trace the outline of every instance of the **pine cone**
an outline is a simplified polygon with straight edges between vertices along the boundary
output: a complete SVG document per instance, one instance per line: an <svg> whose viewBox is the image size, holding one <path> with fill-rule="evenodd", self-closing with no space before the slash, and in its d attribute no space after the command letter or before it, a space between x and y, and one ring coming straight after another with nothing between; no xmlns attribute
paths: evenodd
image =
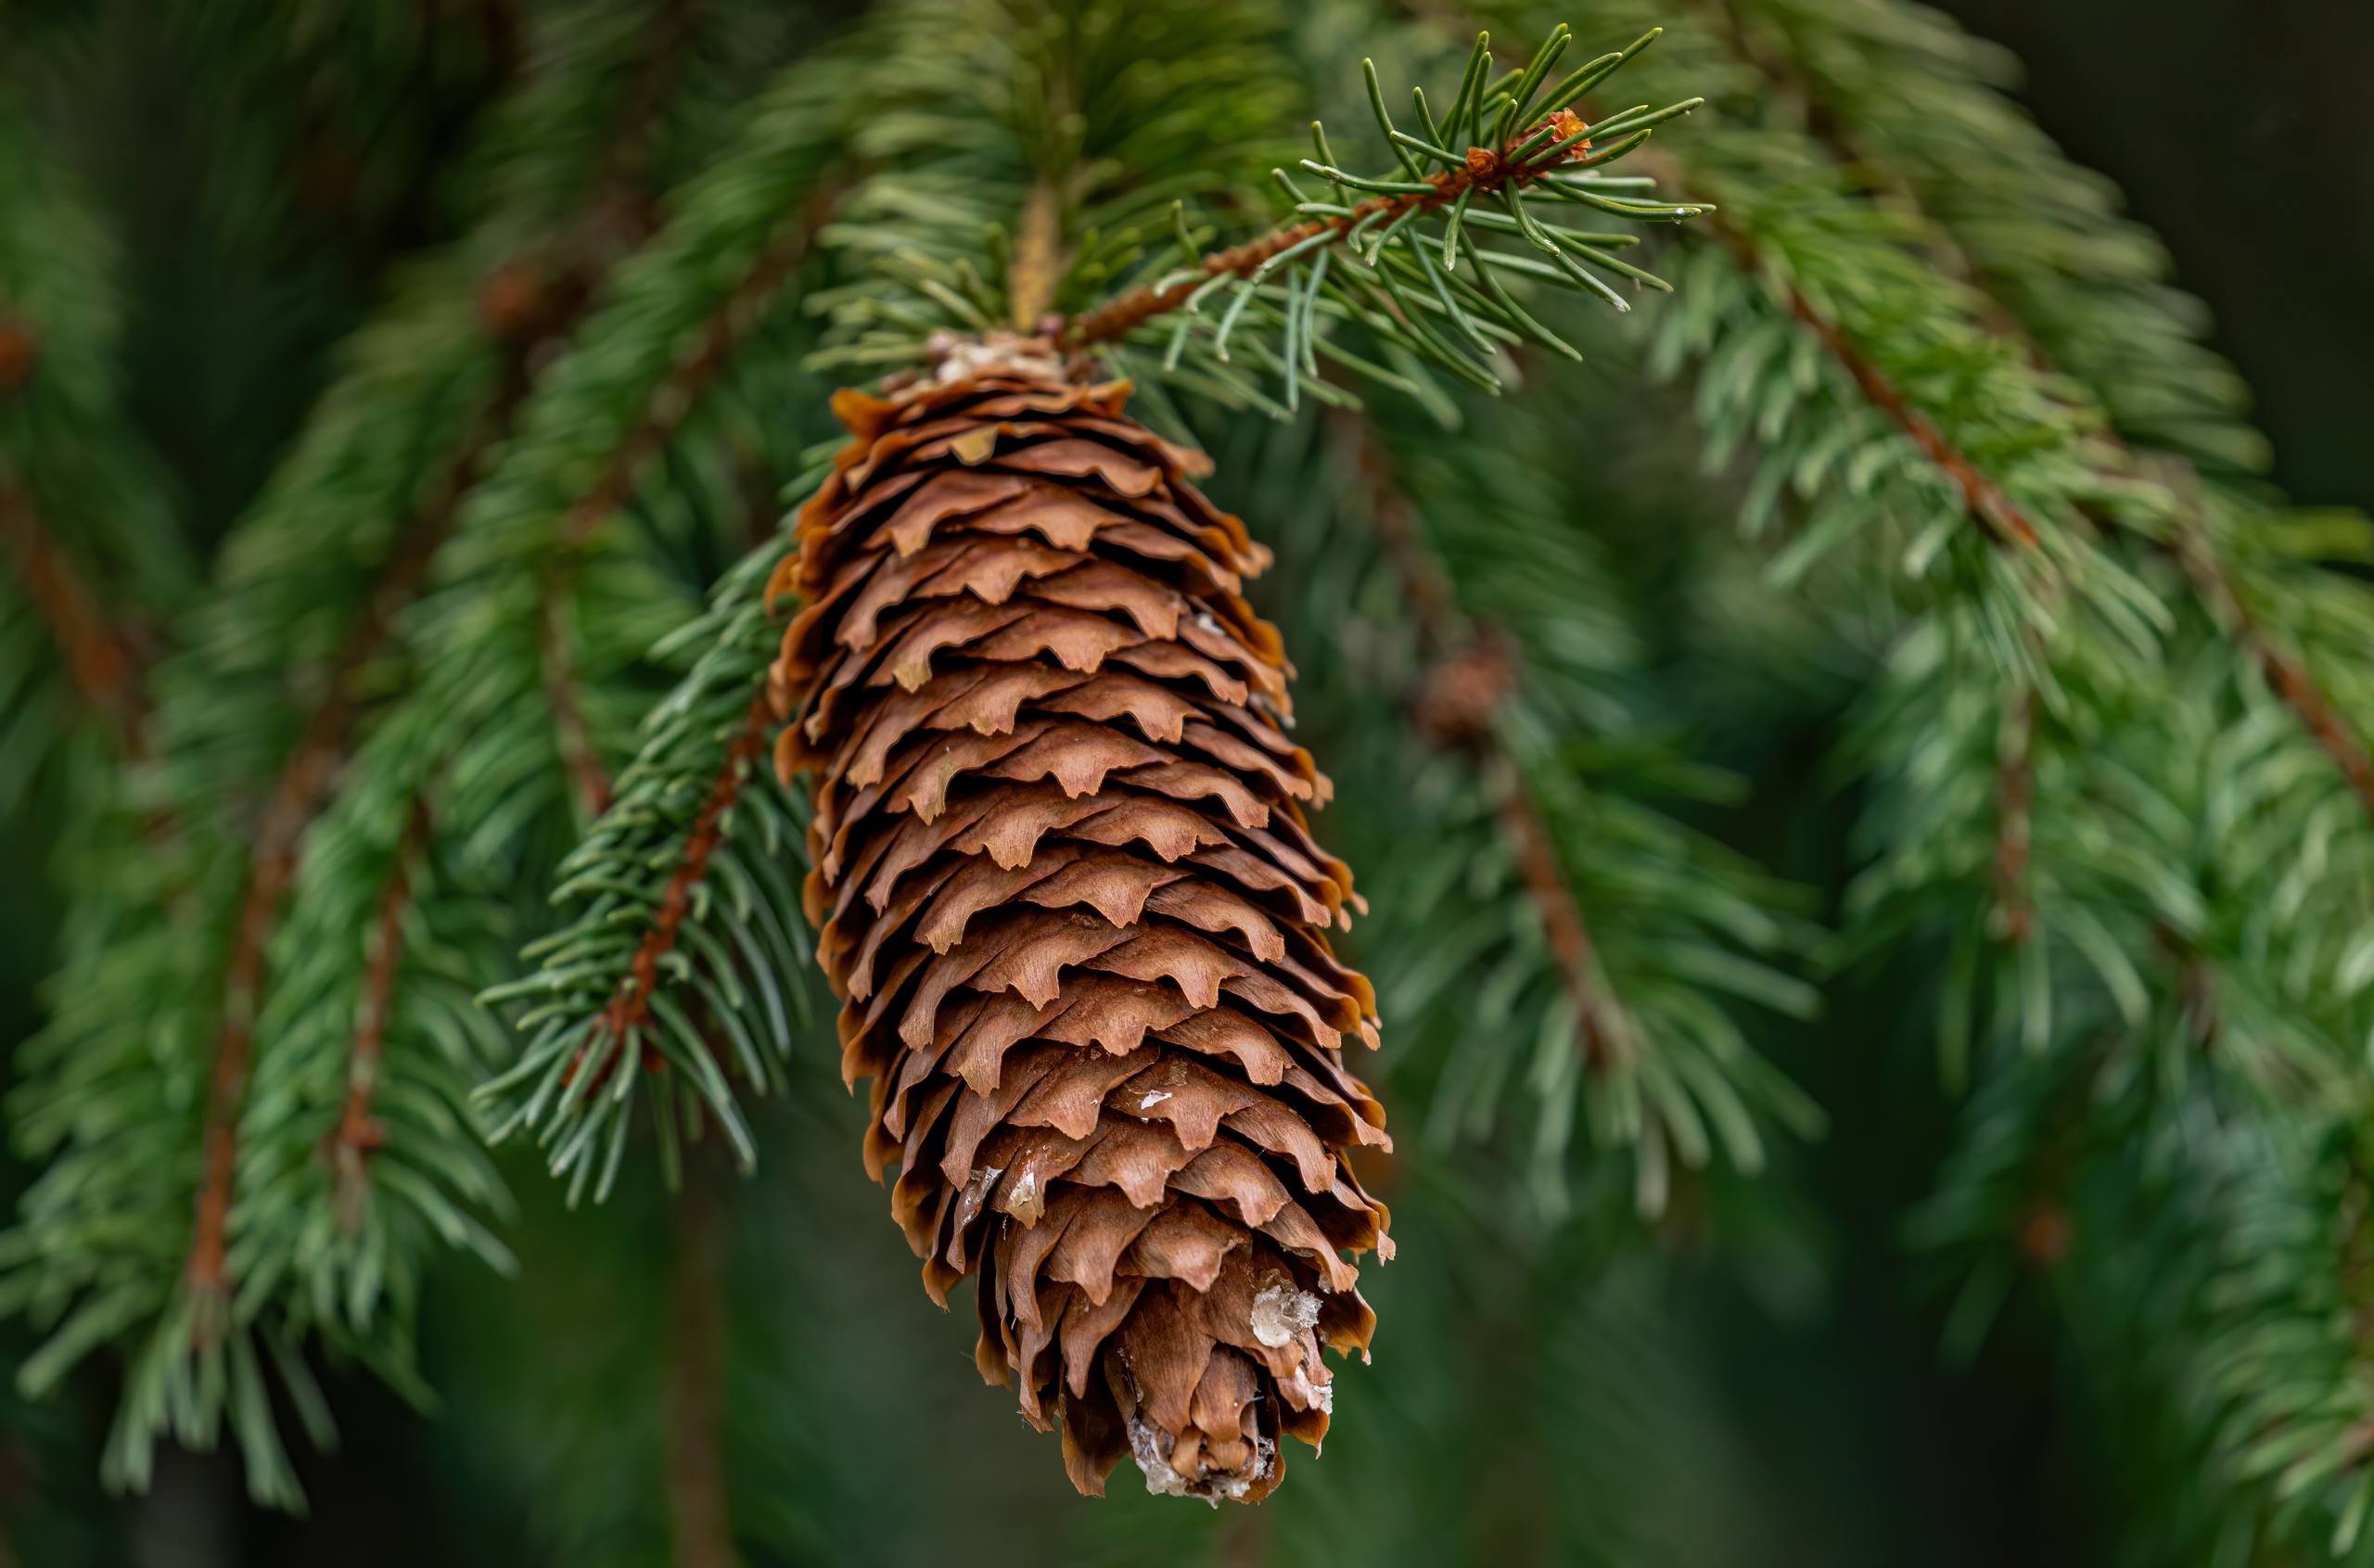
<svg viewBox="0 0 2374 1568"><path fill-rule="evenodd" d="M844 1077L874 1078L865 1156L875 1176L896 1159L892 1203L935 1297L976 1274L979 1369L992 1383L1016 1379L1023 1415L1042 1431L1058 1422L1069 1477L1091 1496L1126 1452L1157 1492L1257 1501L1283 1475L1282 1432L1318 1444L1333 1400L1320 1344L1365 1356L1374 1319L1341 1251L1391 1253L1385 1208L1362 1191L1342 1152L1386 1142L1382 1107L1340 1060L1344 1035L1377 1043L1372 988L1336 961L1322 932L1359 908L1348 870L1312 841L1302 808L1330 794L1307 752L1286 740L1288 669L1276 630L1253 615L1239 588L1270 556L1186 480L1209 465L1122 416L1128 385L1070 386L1027 351L1002 358L971 354L887 401L845 390L834 407L855 437L798 520L798 548L771 588L802 597L773 674L782 772L816 775L807 899L825 970L840 996Z"/></svg>

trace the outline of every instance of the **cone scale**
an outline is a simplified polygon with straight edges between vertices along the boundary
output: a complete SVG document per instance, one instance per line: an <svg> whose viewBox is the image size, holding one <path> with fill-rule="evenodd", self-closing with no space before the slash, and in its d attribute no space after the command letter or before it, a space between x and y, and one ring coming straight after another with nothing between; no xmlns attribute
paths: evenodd
<svg viewBox="0 0 2374 1568"><path fill-rule="evenodd" d="M931 376L885 397L843 391L834 406L853 437L798 519L796 544L770 590L799 600L769 688L783 720L777 767L813 784L807 899L823 968L840 997L844 1077L872 1080L865 1156L917 1255L933 1299L974 1278L983 1376L1015 1387L1026 1419L1059 1430L1068 1476L1086 1494L1131 1457L1154 1491L1256 1502L1283 1475L1285 1435L1318 1445L1333 1402L1323 1348L1365 1356L1374 1320L1346 1255L1391 1255L1385 1208L1359 1185L1346 1152L1387 1145L1382 1107L1344 1063L1346 1043L1377 1043L1373 988L1335 959L1328 938L1360 907L1347 869L1313 841L1306 817L1330 785L1284 730L1291 720L1283 645L1240 593L1270 555L1191 484L1209 465L1127 418L1128 384L1077 385L1027 343L951 354Z"/></svg>

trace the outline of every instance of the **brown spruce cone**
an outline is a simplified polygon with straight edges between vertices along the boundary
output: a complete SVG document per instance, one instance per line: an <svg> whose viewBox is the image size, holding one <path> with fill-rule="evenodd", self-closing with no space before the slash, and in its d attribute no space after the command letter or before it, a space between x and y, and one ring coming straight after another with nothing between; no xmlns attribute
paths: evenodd
<svg viewBox="0 0 2374 1568"><path fill-rule="evenodd" d="M1282 1433L1318 1444L1333 1400L1321 1345L1365 1357L1374 1319L1342 1253L1391 1255L1385 1208L1362 1191L1342 1152L1386 1142L1382 1107L1340 1059L1344 1036L1377 1042L1372 988L1335 960L1323 931L1359 907L1347 869L1312 841L1302 808L1330 794L1308 754L1285 738L1287 667L1278 635L1239 595L1269 555L1186 481L1208 465L1122 416L1128 385L1072 386L1027 344L952 358L934 379L885 400L844 391L834 406L854 437L798 520L798 548L771 588L802 599L773 674L782 771L816 777L807 898L823 966L840 996L845 1078L873 1077L868 1167L899 1164L892 1202L935 1297L976 1274L979 1369L992 1383L1017 1378L1022 1413L1041 1431L1058 1422L1070 1479L1090 1495L1127 1453L1158 1492L1257 1501L1283 1475Z"/></svg>

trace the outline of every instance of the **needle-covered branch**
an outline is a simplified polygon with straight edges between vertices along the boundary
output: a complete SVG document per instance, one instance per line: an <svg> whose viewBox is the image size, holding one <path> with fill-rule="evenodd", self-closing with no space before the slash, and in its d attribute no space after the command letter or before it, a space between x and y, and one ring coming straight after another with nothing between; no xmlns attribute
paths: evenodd
<svg viewBox="0 0 2374 1568"><path fill-rule="evenodd" d="M49 152L13 95L0 91L0 798L12 807L62 754L121 763L142 760L154 744L144 675L157 641L151 628L176 606L195 570L172 525L157 465L125 414L116 365L120 338L114 245L72 173Z"/></svg>
<svg viewBox="0 0 2374 1568"><path fill-rule="evenodd" d="M616 800L562 867L555 900L571 918L528 950L534 972L488 995L523 1006L516 1023L528 1038L517 1062L480 1090L496 1139L531 1132L575 1197L590 1189L598 1201L618 1175L639 1093L651 1097L662 1159L671 1178L682 1163L680 1138L713 1119L747 1166L754 1150L738 1098L777 1084L799 1027L823 1017L795 876L805 812L772 774L764 674L780 644L780 627L765 608L763 588L782 549L771 542L722 580L708 610L670 641L693 661L681 682L648 720L635 759L618 775Z"/></svg>
<svg viewBox="0 0 2374 1568"><path fill-rule="evenodd" d="M1155 254L1155 275L1067 321L1057 342L1080 351L1130 343L1160 348L1159 369L1142 365L1142 374L1237 402L1269 402L1232 369L1232 351L1283 380L1283 406L1291 411L1304 393L1339 402L1346 395L1321 379L1321 365L1406 389L1427 369L1495 390L1505 377L1510 349L1533 344L1572 358L1579 352L1522 301L1539 286L1590 293L1620 312L1630 308L1610 275L1665 290L1666 283L1615 255L1639 236L1575 226L1606 218L1674 223L1712 210L1702 204L1643 199L1630 194L1640 182L1602 172L1702 100L1626 109L1587 125L1575 108L1657 38L1655 30L1560 77L1552 74L1572 39L1561 24L1523 66L1496 75L1488 35L1479 35L1456 90L1439 116L1414 88L1412 131L1396 123L1372 62L1366 68L1376 129L1396 166L1372 175L1340 167L1324 126L1311 123L1313 156L1299 160L1304 174L1325 187L1317 195L1283 170L1273 172L1297 221L1209 254L1181 210L1170 244ZM1384 363L1334 343L1328 334L1347 323L1361 328Z"/></svg>
<svg viewBox="0 0 2374 1568"><path fill-rule="evenodd" d="M409 267L384 312L347 346L340 376L272 480L224 545L213 590L183 606L187 650L159 669L158 755L141 799L163 797L187 842L168 856L146 851L134 812L111 826L61 988L89 1000L59 1014L27 1062L19 1126L52 1166L25 1199L9 1293L57 1333L38 1370L48 1380L109 1340L135 1347L134 1365L107 1463L110 1482L145 1485L160 1434L204 1447L229 1423L259 1498L297 1499L261 1377L269 1353L297 1390L298 1336L312 1324L403 1382L413 1281L426 1236L503 1256L470 1211L500 1199L484 1160L451 1111L454 1069L480 1048L430 987L389 998L383 1077L404 1089L371 1101L390 1139L366 1165L375 1191L402 1191L383 1222L339 1228L340 1186L323 1153L347 1102L353 1026L376 971L358 929L392 879L387 862L418 795L389 778L364 791L381 820L323 822L407 665L406 630L493 452L530 401L530 360L581 314L617 251L601 164L606 136L645 133L610 114L649 59L630 32L596 27L547 37L542 66L491 114L459 194L478 221L461 240ZM330 924L331 937L292 949L283 921L300 908ZM410 1028L434 1042L415 1070L391 1042ZM615 14L621 6L589 0L555 22ZM119 933L137 921L156 927L156 940L128 945ZM154 1078L155 1095L130 1093L126 1070ZM324 1429L317 1398L300 1400L308 1428ZM420 928L460 933L440 906ZM338 548L323 548L324 518L338 519ZM326 1005L296 1011L287 996L320 997ZM415 1077L439 1087L414 1101Z"/></svg>

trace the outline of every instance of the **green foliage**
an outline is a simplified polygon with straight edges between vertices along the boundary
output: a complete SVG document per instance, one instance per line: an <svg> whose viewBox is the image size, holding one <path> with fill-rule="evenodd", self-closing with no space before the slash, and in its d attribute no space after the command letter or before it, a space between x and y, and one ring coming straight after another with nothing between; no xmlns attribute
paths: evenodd
<svg viewBox="0 0 2374 1568"><path fill-rule="evenodd" d="M690 669L647 720L635 759L619 775L618 798L561 867L554 901L573 912L568 922L528 948L536 971L489 994L532 1002L517 1021L529 1038L516 1063L482 1090L494 1106L492 1138L530 1130L547 1149L553 1175L569 1178L571 1201L592 1182L596 1200L606 1195L621 1166L638 1089L650 1094L661 1156L673 1182L682 1159L680 1138L713 1115L747 1168L756 1153L727 1068L747 1091L780 1085L784 1062L825 1016L796 879L804 860L805 808L774 776L761 691L782 631L764 606L763 588L783 547L770 543L725 576L708 610L670 641L693 656ZM625 998L635 1004L623 1028L612 1011Z"/></svg>
<svg viewBox="0 0 2374 1568"><path fill-rule="evenodd" d="M121 329L115 243L71 172L54 159L14 96L0 93L0 336L9 338L0 389L0 551L9 567L0 590L0 808L17 811L54 763L121 759L124 746L143 744L132 711L141 648L118 629L175 610L195 569L173 521L171 494L154 459L123 414L117 351ZM87 621L72 646L61 639L61 616Z"/></svg>
<svg viewBox="0 0 2374 1568"><path fill-rule="evenodd" d="M810 307L831 317L839 339L817 363L853 370L913 364L933 333L1017 326L1015 294L1032 295L1035 314L1082 310L1101 300L1171 236L1175 203L1207 200L1231 209L1261 205L1255 185L1283 154L1278 128L1298 107L1281 51L1275 8L1232 0L1198 13L1096 0L900 0L881 9L840 66L863 113L851 131L851 152L876 172L850 195L825 237L852 269L842 286L811 296Z"/></svg>
<svg viewBox="0 0 2374 1568"><path fill-rule="evenodd" d="M1512 1121L1529 1150L1525 1193L1552 1216L1570 1207L1579 1149L1628 1151L1638 1206L1660 1214L1678 1167L1703 1167L1718 1153L1742 1169L1760 1169L1771 1124L1813 1132L1820 1114L1758 1056L1732 1008L1810 1012L1814 992L1780 965L1810 936L1788 892L1673 813L1731 792L1653 719L1658 691L1630 604L1576 514L1602 485L1597 454L1565 445L1551 399L1522 403L1469 402L1464 430L1445 438L1412 410L1375 413L1373 433L1325 426L1317 440L1256 427L1218 448L1220 474L1281 555L1279 614L1294 638L1314 742L1337 783L1346 852L1356 857L1373 912L1347 938L1355 957L1380 980L1395 1106L1434 1143L1498 1142ZM1505 690L1485 695L1481 735L1428 737L1417 722L1379 723L1377 712L1421 713L1429 682L1473 657L1507 662ZM1569 902L1590 944L1577 969L1549 927L1543 899ZM1520 820L1536 824L1555 861L1550 888L1527 873ZM1429 609L1436 573L1456 602Z"/></svg>
<svg viewBox="0 0 2374 1568"><path fill-rule="evenodd" d="M526 338L493 315L481 283L504 268L530 282L532 336L556 327L608 266L613 141L648 134L646 14L621 16L604 0L550 19L554 54L492 116L466 167L484 218L465 238L411 267L381 317L346 348L347 369L219 560L213 589L178 617L184 650L157 673L161 753L80 868L88 907L71 930L57 1014L25 1058L18 1126L22 1144L51 1162L9 1241L10 1298L58 1330L23 1377L45 1387L98 1345L134 1334L144 1348L108 1462L118 1484L143 1484L158 1434L208 1447L227 1408L259 1498L295 1501L261 1372L270 1353L300 1393L311 1386L292 1346L309 1328L402 1379L418 1270L432 1242L501 1254L471 1210L499 1192L459 1095L488 1066L486 1024L439 991L468 962L465 998L500 962L518 851L534 843L527 813L510 813L508 854L483 858L489 802L520 777L450 753L459 688L490 704L506 691L466 644L424 666L439 625L464 634L484 627L454 605L492 555L497 593L537 595L540 577L499 574L521 560L517 517L550 535L588 449L555 441L586 435L588 386L624 429L673 363L677 336L731 281L675 276L672 317L621 283L640 332L529 395ZM460 947L406 962L383 1044L384 1108L366 1195L319 1141L349 1095L348 1055L372 986L372 923L386 904L413 809L430 812L406 926ZM256 1094L234 1078L226 1112L240 1160L227 1197L231 1300L213 1303L185 1281L219 1064L238 1015L255 1006ZM613 649L588 672L610 678L673 619L651 555L621 553L608 536L574 542L597 557L590 593L557 611ZM262 1000L241 995L234 966L273 848L249 871L249 836L294 833L291 896L266 899ZM619 734L635 696L610 685L587 720ZM481 486L479 473L517 410L525 437ZM336 776L351 781L314 833L303 832ZM561 775L530 773L537 799L566 803ZM422 786L440 770L468 796L429 801ZM424 576L440 590L415 618L404 602ZM729 264L735 257L694 225L680 233ZM336 771L357 730L369 730L355 768ZM388 709L387 697L416 681L424 701ZM324 548L322 518L340 519L333 547ZM297 1403L318 1431L317 1398Z"/></svg>

